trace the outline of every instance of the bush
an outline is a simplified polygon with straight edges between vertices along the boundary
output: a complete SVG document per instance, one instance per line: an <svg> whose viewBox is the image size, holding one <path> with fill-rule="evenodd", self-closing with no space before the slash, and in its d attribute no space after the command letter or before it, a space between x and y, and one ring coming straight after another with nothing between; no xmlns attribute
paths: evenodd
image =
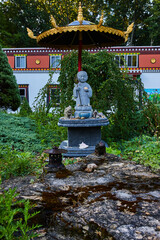
<svg viewBox="0 0 160 240"><path fill-rule="evenodd" d="M29 116L32 112L32 111L26 98L24 98L21 104L19 114L20 116L25 117Z"/></svg>
<svg viewBox="0 0 160 240"><path fill-rule="evenodd" d="M152 136L156 136L159 137L160 135L160 108L158 107L149 100L147 100L142 111L141 112L140 118L140 122L142 126L143 130L143 132Z"/></svg>
<svg viewBox="0 0 160 240"><path fill-rule="evenodd" d="M149 96L150 101L154 104L160 104L160 94L158 93L154 93Z"/></svg>
<svg viewBox="0 0 160 240"><path fill-rule="evenodd" d="M41 145L41 141L36 132L36 125L35 121L25 117L17 117L13 115L0 112L0 146L7 145L11 148L13 145L15 149L22 151L39 152L41 152L44 148L45 147Z"/></svg>
<svg viewBox="0 0 160 240"><path fill-rule="evenodd" d="M18 195L19 194L15 193L15 189L10 189L7 191L5 191L3 195L0 195L0 239L8 240L19 239L23 240L27 240L34 239L32 238L39 236L33 230L41 226L37 225L28 226L28 220L30 219L39 213L40 212L35 212L31 214L28 212L35 206L30 206L32 205L28 202L30 201L23 200L19 200L17 199ZM18 217L21 216L21 218Z"/></svg>
<svg viewBox="0 0 160 240"><path fill-rule="evenodd" d="M140 136L142 137L136 137L129 141L126 141L121 144L121 148L123 157L125 160L130 160L135 161L146 166L150 166L153 169L160 169L160 143L159 139L156 138L158 137L152 137L144 135Z"/></svg>
<svg viewBox="0 0 160 240"><path fill-rule="evenodd" d="M7 55L5 54L0 45L0 108L5 109L10 109L14 111L17 110L20 105L20 95L16 79L14 75L11 67L8 61Z"/></svg>
<svg viewBox="0 0 160 240"><path fill-rule="evenodd" d="M9 179L10 177L21 176L32 174L37 174L41 172L41 169L43 165L43 158L39 157L36 157L29 152L20 152L16 150L10 150L12 149L6 146L2 146L4 147L0 147L0 173L2 180Z"/></svg>
<svg viewBox="0 0 160 240"><path fill-rule="evenodd" d="M48 113L44 110L40 111L39 109L39 111L35 111L33 115L32 114L32 119L34 119L36 123L36 127L37 125L36 131L40 139L42 144L48 147L59 146L62 141L66 139L67 139L67 128L59 127L58 125L58 121L61 116L61 115L60 111L58 114L55 110L51 110L53 111Z"/></svg>

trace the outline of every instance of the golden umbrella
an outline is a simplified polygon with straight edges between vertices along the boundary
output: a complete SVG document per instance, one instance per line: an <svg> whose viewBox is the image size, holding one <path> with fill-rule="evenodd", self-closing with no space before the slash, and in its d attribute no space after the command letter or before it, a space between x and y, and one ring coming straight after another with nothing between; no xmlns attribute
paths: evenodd
<svg viewBox="0 0 160 240"><path fill-rule="evenodd" d="M119 45L128 40L129 33L132 31L134 23L128 26L127 31L123 31L104 26L102 26L103 20L103 12L98 25L95 24L89 21L84 20L83 15L82 7L80 2L79 7L77 20L72 22L64 27L59 27L56 23L55 19L51 15L51 23L53 28L49 30L44 32L37 36L34 36L33 32L28 28L27 29L29 37L37 40L37 42L40 46L51 47L57 49L78 49L78 71L81 71L81 59L82 49L89 49L106 47L111 46Z"/></svg>

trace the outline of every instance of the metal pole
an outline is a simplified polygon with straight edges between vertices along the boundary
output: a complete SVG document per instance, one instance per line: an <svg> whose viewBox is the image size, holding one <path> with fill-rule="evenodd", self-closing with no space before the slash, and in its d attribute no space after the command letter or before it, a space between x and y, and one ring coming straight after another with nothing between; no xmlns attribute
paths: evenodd
<svg viewBox="0 0 160 240"><path fill-rule="evenodd" d="M79 32L79 42L78 55L78 72L81 71L82 61L82 32Z"/></svg>

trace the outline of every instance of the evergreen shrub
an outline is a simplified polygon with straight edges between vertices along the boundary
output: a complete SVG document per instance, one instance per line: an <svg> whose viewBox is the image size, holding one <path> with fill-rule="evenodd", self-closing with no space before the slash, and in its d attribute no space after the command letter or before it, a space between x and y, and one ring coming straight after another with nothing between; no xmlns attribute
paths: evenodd
<svg viewBox="0 0 160 240"><path fill-rule="evenodd" d="M31 107L30 107L28 102L26 98L24 98L21 104L19 114L20 116L25 117L29 116L32 112Z"/></svg>
<svg viewBox="0 0 160 240"><path fill-rule="evenodd" d="M11 148L14 147L14 149L22 151L39 152L43 150L44 146L42 146L41 141L36 132L36 126L35 121L30 119L26 117L17 117L11 114L6 114L2 112L0 112L0 146L7 145Z"/></svg>
<svg viewBox="0 0 160 240"><path fill-rule="evenodd" d="M10 109L14 111L17 110L20 105L20 95L18 87L15 76L14 77L12 69L10 66L8 62L7 55L5 54L0 45L0 108L5 109Z"/></svg>

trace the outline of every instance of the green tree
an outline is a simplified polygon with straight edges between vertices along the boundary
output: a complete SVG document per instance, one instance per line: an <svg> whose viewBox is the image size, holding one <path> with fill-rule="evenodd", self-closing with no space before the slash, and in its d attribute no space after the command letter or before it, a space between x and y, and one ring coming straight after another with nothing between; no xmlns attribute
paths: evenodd
<svg viewBox="0 0 160 240"><path fill-rule="evenodd" d="M151 45L160 45L160 0L153 0L152 5L153 3L151 10L151 15L146 21L147 25L148 23L149 34L151 41Z"/></svg>
<svg viewBox="0 0 160 240"><path fill-rule="evenodd" d="M6 55L2 50L1 45L0 47L0 108L9 109L13 110L14 112L20 105L20 96L18 86L14 74L13 76L13 72L8 62L7 56Z"/></svg>
<svg viewBox="0 0 160 240"><path fill-rule="evenodd" d="M26 47L37 46L36 41L33 40L28 37L26 28L28 27L32 29L37 35L41 32L49 29L50 28L49 17L49 12L48 14L44 4L38 1L30 0L11 0L7 1L3 1L0 5L0 16L3 16L2 21L3 19L3 24L1 24L0 29L1 34L0 35L1 43L3 47Z"/></svg>
<svg viewBox="0 0 160 240"><path fill-rule="evenodd" d="M150 6L151 8L150 0L113 0L109 0L105 10L105 22L108 26L112 26L115 28L123 30L127 29L128 25L134 22L134 28L131 34L130 35L128 43L130 45L148 45L150 44L150 40L148 37L149 31L145 22L145 18L146 19L149 17L150 13Z"/></svg>

